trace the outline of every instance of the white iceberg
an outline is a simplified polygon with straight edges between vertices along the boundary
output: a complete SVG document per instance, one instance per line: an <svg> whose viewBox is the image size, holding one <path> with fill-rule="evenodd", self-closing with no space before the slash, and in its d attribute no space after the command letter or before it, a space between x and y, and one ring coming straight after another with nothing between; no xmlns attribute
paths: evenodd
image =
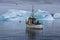
<svg viewBox="0 0 60 40"><path fill-rule="evenodd" d="M30 15L31 17L31 12L22 10L13 9L9 9L8 12L7 12L1 16L5 16L3 17L5 18L12 21L19 21L19 20L23 21L29 17Z"/></svg>
<svg viewBox="0 0 60 40"><path fill-rule="evenodd" d="M60 13L55 13L53 17L57 19L60 19Z"/></svg>
<svg viewBox="0 0 60 40"><path fill-rule="evenodd" d="M34 17L35 16L36 19L37 17L37 20L54 20L50 13L46 11L43 11L39 10L35 13Z"/></svg>
<svg viewBox="0 0 60 40"><path fill-rule="evenodd" d="M9 20L12 21L23 21L28 20L26 19L32 15L32 12L28 11L21 10L15 9L9 9L5 14L1 15L0 20L1 22L1 20L5 21ZM45 11L38 10L35 14L34 12L34 17L38 20L53 20L53 17L51 16L49 12Z"/></svg>

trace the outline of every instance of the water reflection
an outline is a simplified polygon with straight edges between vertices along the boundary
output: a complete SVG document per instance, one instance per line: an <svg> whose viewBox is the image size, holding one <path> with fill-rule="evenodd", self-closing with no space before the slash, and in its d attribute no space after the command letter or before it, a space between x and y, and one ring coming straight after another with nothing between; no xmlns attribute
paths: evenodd
<svg viewBox="0 0 60 40"><path fill-rule="evenodd" d="M32 40L36 40L39 35L39 37L42 36L43 32L43 29L39 30L35 29L30 29L26 28L26 33L28 37L28 39Z"/></svg>

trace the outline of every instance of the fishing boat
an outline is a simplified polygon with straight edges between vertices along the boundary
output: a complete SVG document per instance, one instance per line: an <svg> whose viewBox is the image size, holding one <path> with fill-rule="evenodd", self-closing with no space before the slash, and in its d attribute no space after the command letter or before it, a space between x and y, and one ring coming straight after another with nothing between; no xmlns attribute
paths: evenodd
<svg viewBox="0 0 60 40"><path fill-rule="evenodd" d="M36 29L43 29L43 24L39 22L39 19L38 22L34 16L34 10L32 5L32 16L28 18L27 23L26 21L26 26L27 28Z"/></svg>

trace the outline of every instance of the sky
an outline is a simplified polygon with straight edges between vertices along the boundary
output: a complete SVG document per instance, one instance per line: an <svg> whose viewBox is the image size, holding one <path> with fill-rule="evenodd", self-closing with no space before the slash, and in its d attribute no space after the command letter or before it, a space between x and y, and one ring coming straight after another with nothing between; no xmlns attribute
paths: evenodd
<svg viewBox="0 0 60 40"><path fill-rule="evenodd" d="M8 10L6 9L17 9L15 8L22 10L31 11L32 7L31 5L34 4L34 9L38 10L39 9L50 12L51 13L60 13L60 0L0 0L0 14L4 13ZM17 7L16 4L16 3L18 3ZM59 5L54 5L57 4ZM11 4L11 5L10 6L10 4Z"/></svg>
<svg viewBox="0 0 60 40"><path fill-rule="evenodd" d="M31 3L42 4L59 4L60 2L60 0L0 0L0 3Z"/></svg>

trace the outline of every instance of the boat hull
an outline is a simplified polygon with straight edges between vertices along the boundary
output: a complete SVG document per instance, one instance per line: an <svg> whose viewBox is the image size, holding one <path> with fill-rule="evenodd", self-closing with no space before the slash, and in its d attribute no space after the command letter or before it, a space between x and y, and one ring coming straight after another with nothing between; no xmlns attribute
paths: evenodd
<svg viewBox="0 0 60 40"><path fill-rule="evenodd" d="M38 25L28 25L27 23L26 27L32 29L43 29L43 25L42 24Z"/></svg>

